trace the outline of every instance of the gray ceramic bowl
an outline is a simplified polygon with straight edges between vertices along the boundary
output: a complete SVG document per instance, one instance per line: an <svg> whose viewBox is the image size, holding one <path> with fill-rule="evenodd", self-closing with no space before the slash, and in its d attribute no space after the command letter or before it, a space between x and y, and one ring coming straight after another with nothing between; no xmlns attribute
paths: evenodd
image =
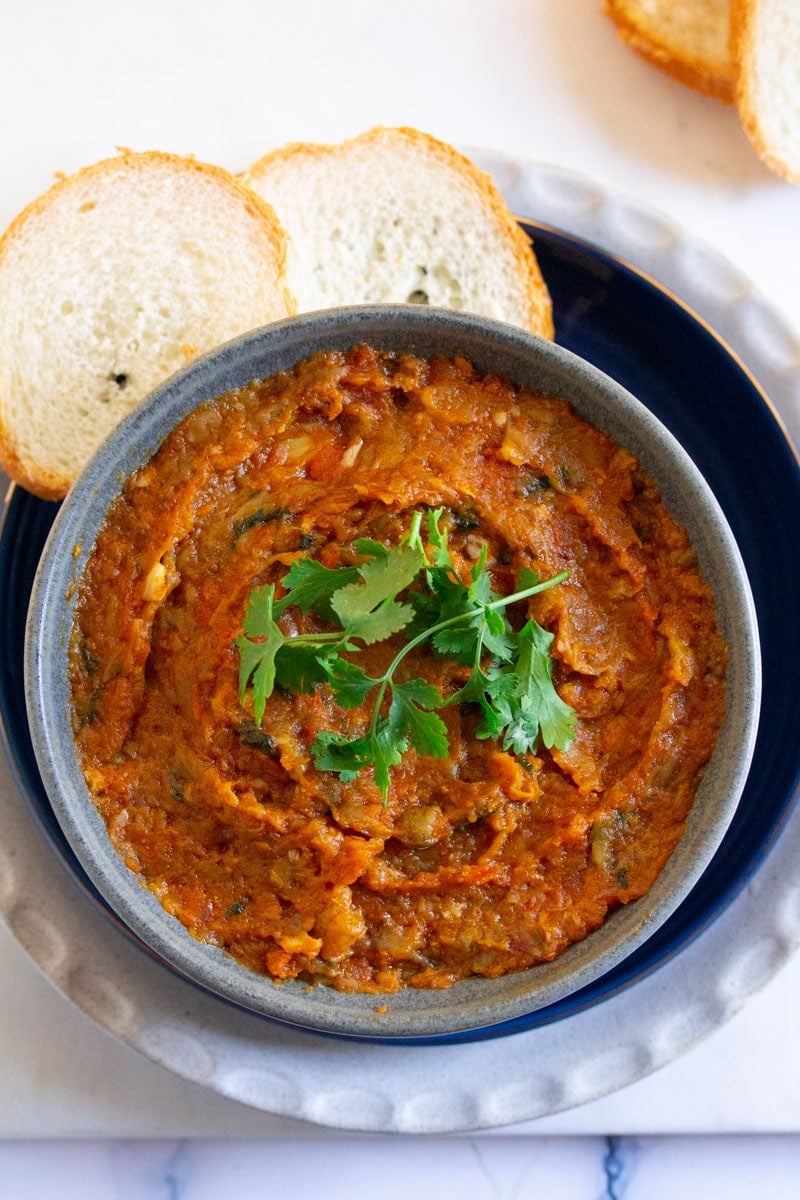
<svg viewBox="0 0 800 1200"><path fill-rule="evenodd" d="M517 1018L557 1001L599 978L638 948L673 912L709 863L733 815L745 781L755 739L760 686L757 626L744 566L723 514L696 467L671 435L636 399L594 368L560 348L511 327L467 315L409 306L333 310L291 319L245 335L198 360L163 385L111 435L73 487L56 520L42 558L31 601L26 646L26 698L35 752L52 807L80 862L108 904L128 927L174 969L212 992L262 1014L306 1028L358 1037L407 1038L463 1032ZM361 342L385 348L465 356L479 368L563 397L635 455L658 484L671 515L687 529L717 600L719 622L730 649L727 716L680 844L647 896L615 912L598 930L550 963L495 980L471 979L444 991L408 990L390 998L386 1015L376 1016L376 996L340 994L321 986L307 992L300 983L279 986L246 970L218 949L195 941L115 854L90 797L76 759L68 712L67 652L75 588L107 509L125 477L152 455L171 428L200 402L290 366L313 353Z"/></svg>

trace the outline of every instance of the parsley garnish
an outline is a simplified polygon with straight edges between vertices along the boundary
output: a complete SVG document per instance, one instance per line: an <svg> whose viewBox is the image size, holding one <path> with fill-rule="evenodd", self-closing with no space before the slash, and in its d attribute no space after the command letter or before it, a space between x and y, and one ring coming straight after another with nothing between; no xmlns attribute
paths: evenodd
<svg viewBox="0 0 800 1200"><path fill-rule="evenodd" d="M565 581L568 571L543 581L527 567L519 574L517 591L503 598L494 593L486 566L486 547L464 583L456 572L438 510L427 513L427 547L421 535L423 513L415 513L409 530L396 548L363 538L353 546L365 560L361 565L329 569L309 557L295 561L282 582L286 593L276 600L274 584L254 589L249 599L242 636L238 637L240 700L252 685L254 721L261 723L265 705L276 684L294 693L311 692L319 683L327 686L336 702L347 709L361 706L374 691L369 729L352 739L333 731L321 731L311 748L317 769L337 772L344 781L353 781L361 770L371 767L385 804L388 796L390 768L399 764L410 743L419 754L445 758L449 751L446 725L436 710L457 703L476 703L482 712L476 736L501 741L502 747L522 757L540 744L565 750L574 736L576 713L560 698L553 683L550 649L554 637L531 618L516 632L507 618L507 607ZM423 678L396 679L396 672L410 651L429 639L435 652L472 668L467 683L447 699ZM404 630L410 635L381 676L372 677L344 654L357 654L363 646L384 640ZM277 622L290 606L313 612L338 628L326 633L284 634Z"/></svg>

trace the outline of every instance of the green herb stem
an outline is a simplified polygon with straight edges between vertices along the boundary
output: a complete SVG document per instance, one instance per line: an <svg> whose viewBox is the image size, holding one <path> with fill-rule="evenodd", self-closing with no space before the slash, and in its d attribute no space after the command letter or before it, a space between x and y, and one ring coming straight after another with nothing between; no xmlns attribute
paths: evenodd
<svg viewBox="0 0 800 1200"><path fill-rule="evenodd" d="M569 576L569 570L565 570L550 578L530 587L500 598L483 606L486 610L498 610L547 590L565 581Z"/></svg>

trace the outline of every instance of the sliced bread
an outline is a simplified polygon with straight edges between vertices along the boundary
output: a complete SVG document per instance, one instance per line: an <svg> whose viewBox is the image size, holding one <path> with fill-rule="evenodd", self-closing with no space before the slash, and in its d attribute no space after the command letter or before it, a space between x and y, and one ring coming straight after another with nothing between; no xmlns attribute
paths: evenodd
<svg viewBox="0 0 800 1200"><path fill-rule="evenodd" d="M727 102L733 99L731 62L729 46L730 0L605 0L606 11L615 23L622 39L644 57L689 86Z"/></svg>
<svg viewBox="0 0 800 1200"><path fill-rule="evenodd" d="M81 170L57 184L23 211L0 240L0 462L10 476L41 497L60 499L104 436L150 391L194 355L247 330L296 311L285 283L285 238L272 210L227 171L189 159L157 152L126 153Z"/></svg>
<svg viewBox="0 0 800 1200"><path fill-rule="evenodd" d="M302 312L352 303L426 303L477 313L519 325L545 336L552 336L551 302L529 242L488 176L455 149L421 132L405 128L376 128L340 145L295 144L268 154L243 174L244 181L273 207L289 236L287 255L288 284Z"/></svg>
<svg viewBox="0 0 800 1200"><path fill-rule="evenodd" d="M771 169L788 180L800 184L800 6L796 0L731 0L731 45L736 68L735 92L738 111L744 128L758 154Z"/></svg>

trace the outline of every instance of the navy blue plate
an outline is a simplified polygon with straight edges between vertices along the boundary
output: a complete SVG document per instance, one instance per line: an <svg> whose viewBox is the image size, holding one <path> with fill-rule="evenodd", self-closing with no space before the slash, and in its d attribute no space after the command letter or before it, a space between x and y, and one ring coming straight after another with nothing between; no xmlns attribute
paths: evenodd
<svg viewBox="0 0 800 1200"><path fill-rule="evenodd" d="M800 623L796 616L800 569L800 468L778 421L760 391L720 340L692 313L642 274L586 243L543 227L525 224L553 298L558 343L601 368L641 399L684 445L715 492L736 537L748 571L759 617L763 666L762 720L749 780L729 831L707 871L674 915L633 955L590 986L534 1014L471 1032L418 1039L426 1043L480 1040L530 1029L570 1016L611 996L661 966L708 926L749 880L763 860L794 807L800 785L800 740L795 723L800 680ZM5 747L18 787L42 833L85 894L119 925L80 867L55 820L38 773L29 735L22 687L24 630L28 599L38 559L57 508L16 489L8 503L0 536L0 709Z"/></svg>

